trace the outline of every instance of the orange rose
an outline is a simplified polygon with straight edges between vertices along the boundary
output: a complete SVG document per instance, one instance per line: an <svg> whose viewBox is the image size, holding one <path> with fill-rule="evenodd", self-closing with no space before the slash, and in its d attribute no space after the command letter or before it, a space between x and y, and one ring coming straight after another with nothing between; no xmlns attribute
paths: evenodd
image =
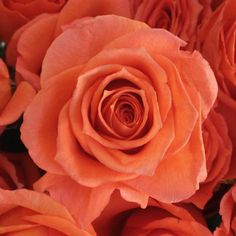
<svg viewBox="0 0 236 236"><path fill-rule="evenodd" d="M222 217L222 224L218 227L214 233L214 236L232 236L236 234L236 214L235 210L236 206L236 185L234 185L224 196L221 201L220 206L220 214Z"/></svg>
<svg viewBox="0 0 236 236"><path fill-rule="evenodd" d="M16 64L16 81L27 80L36 90L40 89L40 81L39 77L41 72L42 62L48 48L55 38L62 32L66 25L72 22L73 20L85 17L92 16L110 14L122 15L123 16L130 17L130 13L129 2L126 0L86 0L88 1L80 0L69 0L63 9L57 14L47 14L41 15L27 24L25 25L16 32L9 43L7 50L7 62L13 66Z"/></svg>
<svg viewBox="0 0 236 236"><path fill-rule="evenodd" d="M150 200L147 209L141 209L133 204L126 202L116 193L112 195L112 197L108 205L102 213L93 223L97 235L107 236L111 235L134 236L164 235L207 236L211 236L212 234L207 228L202 216L196 209L189 206L179 205L179 206L161 203Z"/></svg>
<svg viewBox="0 0 236 236"><path fill-rule="evenodd" d="M86 186L93 187L110 182L122 182L163 202L176 202L190 197L199 188L199 183L206 179L206 163L201 130L202 122L207 116L215 100L217 92L217 87L214 76L208 64L198 52L189 53L179 49L186 44L174 35L162 29L151 29L146 24L117 16L104 16L76 21L71 25L53 42L44 59L41 77L42 89L37 95L25 113L22 128L22 139L35 163L48 172L70 176L79 183Z"/></svg>
<svg viewBox="0 0 236 236"><path fill-rule="evenodd" d="M17 190L13 191L3 190L0 189L0 200L1 204L0 209L0 234L9 235L41 235L39 236L52 235L85 236L89 236L90 234L80 229L79 225L75 221L68 212L65 207L56 202L48 196L44 194L35 192L28 190Z"/></svg>
<svg viewBox="0 0 236 236"><path fill-rule="evenodd" d="M199 189L188 201L195 203L198 207L203 208L207 202L212 196L214 190L217 184L225 177L229 170L232 153L232 144L230 139L228 136L228 129L225 121L221 115L212 109L212 110L203 124L203 138L205 149L206 156L207 176L206 180L201 184Z"/></svg>
<svg viewBox="0 0 236 236"><path fill-rule="evenodd" d="M12 97L11 86L11 84L7 68L4 62L0 59L0 135L3 131L5 126L14 122L18 119L23 112L26 106L28 105L35 93L34 89L26 82L24 82L20 83Z"/></svg>
<svg viewBox="0 0 236 236"><path fill-rule="evenodd" d="M110 192L111 188L107 185L100 186L92 189L85 187L79 185L67 177L47 174L37 184L37 189L41 191L48 191L51 196L66 206L73 216L81 221L81 225L85 227L91 222L98 236L116 236L120 235L124 236L153 235L160 235L165 234L176 235L210 236L212 235L207 228L203 219L200 213L196 208L183 204L178 206L169 204L159 203L150 199L146 210L139 207L146 207L148 198L143 198L142 194L136 192L131 188L124 185L117 186L118 191ZM74 205L75 201L77 204L76 210ZM69 191L71 194L64 194Z"/></svg>
<svg viewBox="0 0 236 236"><path fill-rule="evenodd" d="M228 125L229 129L229 134L233 144L234 148L233 158L231 166L232 167L228 176L230 178L236 177L235 165L236 165L235 151L236 143L236 131L235 126L236 106L236 62L235 57L236 53L235 46L236 20L236 1L232 0L225 0L215 11L211 16L204 24L200 31L199 38L199 43L202 54L207 59L215 73L217 81L219 86L218 103L219 107L217 109L221 112L225 119Z"/></svg>
<svg viewBox="0 0 236 236"><path fill-rule="evenodd" d="M146 22L149 25L154 28L164 28L188 42L194 37L196 33L196 29L201 20L201 15L207 13L210 9L209 1L193 0L194 1L178 0L130 0L133 12L134 19Z"/></svg>
<svg viewBox="0 0 236 236"><path fill-rule="evenodd" d="M8 42L13 33L19 28L38 15L44 13L55 13L61 10L61 9L68 0L2 0L0 3L0 13L1 17L0 22L0 40Z"/></svg>

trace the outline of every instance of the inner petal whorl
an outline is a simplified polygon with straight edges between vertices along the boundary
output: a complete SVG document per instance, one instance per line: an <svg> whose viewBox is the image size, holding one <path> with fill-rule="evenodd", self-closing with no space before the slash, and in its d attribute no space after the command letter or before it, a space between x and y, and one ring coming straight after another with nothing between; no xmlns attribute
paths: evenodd
<svg viewBox="0 0 236 236"><path fill-rule="evenodd" d="M137 89L130 88L130 92L127 88L123 91L120 89L107 98L103 103L102 110L103 115L106 122L120 137L129 137L133 135L137 131L138 131L143 120L142 116L144 108L142 100L138 94L139 90L135 91Z"/></svg>

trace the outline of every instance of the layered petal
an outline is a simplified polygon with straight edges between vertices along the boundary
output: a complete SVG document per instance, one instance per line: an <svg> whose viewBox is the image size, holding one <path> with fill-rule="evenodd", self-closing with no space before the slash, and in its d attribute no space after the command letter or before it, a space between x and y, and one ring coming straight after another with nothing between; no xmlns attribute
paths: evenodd
<svg viewBox="0 0 236 236"><path fill-rule="evenodd" d="M1 234L12 233L16 233L21 232L26 234L23 235L30 235L30 233L36 235L44 235L53 234L57 235L59 232L61 236L62 235L74 235L89 236L89 233L81 229L79 225L75 221L65 207L55 201L48 196L44 194L22 189L22 190L9 191L7 190L0 190L1 209L0 210L0 220L1 224L0 231Z"/></svg>

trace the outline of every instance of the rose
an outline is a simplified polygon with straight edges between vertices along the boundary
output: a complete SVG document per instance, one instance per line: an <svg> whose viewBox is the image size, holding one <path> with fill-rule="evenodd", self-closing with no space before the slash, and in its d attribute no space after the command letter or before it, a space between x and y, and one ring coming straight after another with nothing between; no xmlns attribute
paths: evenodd
<svg viewBox="0 0 236 236"><path fill-rule="evenodd" d="M133 211L126 221L125 225L123 227L122 236L135 236L142 235L146 236L151 235L171 235L176 236L181 235L198 236L212 236L211 232L207 229L206 225L203 225L191 216L191 209L189 213L186 209L169 204L157 203L154 202L152 206L151 204L146 210L137 209ZM102 229L102 225L98 225L100 230ZM96 220L94 224L96 230Z"/></svg>
<svg viewBox="0 0 236 236"><path fill-rule="evenodd" d="M18 119L32 99L32 98L35 94L35 92L33 88L26 82L24 82L20 83L12 97L11 86L11 84L7 68L4 62L0 59L0 135L3 131L5 126L14 122Z"/></svg>
<svg viewBox="0 0 236 236"><path fill-rule="evenodd" d="M168 206L160 204L160 206L156 205L158 206L148 208L144 210L136 210L128 219L124 227L123 231L121 235L124 236L135 236L142 235L146 236L151 235L171 235L176 236L181 235L198 236L196 235L203 236L201 235L208 236L212 236L211 232L208 230L206 226L202 225L192 218L186 219L184 215L184 209L178 208L173 205L168 205ZM176 209L180 211L179 214L175 214Z"/></svg>
<svg viewBox="0 0 236 236"><path fill-rule="evenodd" d="M236 216L235 212L236 202L236 185L234 185L223 197L220 204L220 214L222 217L222 222L220 226L221 227L218 227L214 233L215 236L233 236L236 232Z"/></svg>
<svg viewBox="0 0 236 236"><path fill-rule="evenodd" d="M130 0L133 12L134 19L146 22L149 25L154 28L164 28L188 42L196 35L197 27L200 22L203 15L207 14L210 8L208 1L203 2L198 0L191 1L179 0L175 1L171 0L163 0L159 1L155 0Z"/></svg>
<svg viewBox="0 0 236 236"><path fill-rule="evenodd" d="M159 200L166 202L176 202L190 197L198 188L199 183L203 181L206 177L204 146L201 135L201 126L215 100L217 88L214 76L210 68L198 52L191 53L180 50L181 46L186 45L180 39L162 29L152 29L143 23L116 16L105 16L76 21L53 42L44 59L41 77L42 88L25 113L22 128L22 139L35 163L50 173L68 175L82 185L93 187L110 182L123 182Z"/></svg>
<svg viewBox="0 0 236 236"><path fill-rule="evenodd" d="M63 9L58 14L47 14L41 15L19 29L13 36L7 48L7 60L9 64L16 67L16 81L18 82L24 80L28 81L35 89L40 90L40 77L42 62L48 48L54 39L62 32L66 25L73 21L73 20L85 17L107 14L114 14L129 17L130 15L129 2L125 0L100 0L102 1L92 0L87 1L79 0L69 0Z"/></svg>
<svg viewBox="0 0 236 236"><path fill-rule="evenodd" d="M229 129L229 134L232 141L234 147L234 151L232 161L230 173L228 175L229 178L235 178L236 174L234 166L236 165L235 151L236 139L236 133L234 128L235 120L234 118L236 114L236 100L235 102L236 80L235 73L236 65L234 56L236 52L235 49L235 35L236 29L235 24L236 20L236 16L234 13L236 10L236 2L232 0L226 0L215 10L209 19L205 21L202 27L198 38L198 42L200 46L200 49L203 55L208 61L212 68L216 76L217 81L219 86L218 103L218 109L224 117L228 125Z"/></svg>
<svg viewBox="0 0 236 236"><path fill-rule="evenodd" d="M28 190L17 190L13 191L3 190L0 189L0 200L1 204L0 209L0 223L1 221L0 230L0 234L9 234L38 235L54 235L83 236L89 236L90 234L83 230L81 230L79 226L71 216L64 206L56 202L48 196L44 194L35 192Z"/></svg>
<svg viewBox="0 0 236 236"><path fill-rule="evenodd" d="M0 3L0 13L1 17L0 24L0 40L8 42L10 38L17 29L38 15L45 13L55 13L61 10L61 9L68 0L56 0L58 1L50 0L2 0Z"/></svg>
<svg viewBox="0 0 236 236"><path fill-rule="evenodd" d="M207 202L212 196L214 190L219 182L225 177L229 170L232 153L232 144L230 139L228 135L228 129L225 121L222 116L213 109L212 109L206 120L204 121L202 131L203 129L203 138L206 156L207 176L206 180L201 184L199 189L191 198L186 201L192 202L200 208L204 208L204 207Z"/></svg>
<svg viewBox="0 0 236 236"><path fill-rule="evenodd" d="M128 187L123 185L117 186L119 190L111 193L111 189L109 185L100 186L92 189L80 185L67 176L61 176L46 174L35 186L38 191L47 191L51 197L65 205L75 218L80 220L82 226L86 227L91 221L97 235L110 236L123 235L121 236L144 235L160 235L157 233L168 233L172 235L191 235L208 236L212 235L208 230L202 216L199 211L195 208L185 204L179 205L159 203L150 199L147 208L141 210L140 206L145 207L147 199L144 199L141 194ZM76 210L74 206L75 201L77 202ZM64 194L70 190L70 194L66 195Z"/></svg>

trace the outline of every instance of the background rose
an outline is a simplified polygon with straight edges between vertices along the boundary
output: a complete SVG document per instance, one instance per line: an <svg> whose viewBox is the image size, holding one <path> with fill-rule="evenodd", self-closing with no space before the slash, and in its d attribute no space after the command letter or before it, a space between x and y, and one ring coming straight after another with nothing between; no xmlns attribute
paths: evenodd
<svg viewBox="0 0 236 236"><path fill-rule="evenodd" d="M236 216L235 212L236 204L236 185L234 185L224 196L221 201L220 206L220 214L222 217L222 224L217 229L214 233L215 236L234 236L232 235L236 234Z"/></svg>
<svg viewBox="0 0 236 236"><path fill-rule="evenodd" d="M49 172L58 174L69 175L79 183L90 187L94 187L104 183L121 181L162 201L171 202L179 201L191 196L206 177L206 167L204 149L201 133L202 119L206 118L216 96L217 88L213 74L208 65L196 51L192 54L179 50L184 43L178 38L164 30L151 29L143 23L116 16L104 16L75 22L55 40L47 52L42 69L42 89L35 98L25 114L22 129L22 139L29 150L31 156L38 165Z"/></svg>
<svg viewBox="0 0 236 236"><path fill-rule="evenodd" d="M154 28L164 28L188 42L195 36L197 29L198 24L201 22L203 16L205 16L210 10L210 6L208 1L203 1L195 0L191 1L181 0L163 0L159 1L155 0L130 0L134 17L134 19L146 22L149 25Z"/></svg>
<svg viewBox="0 0 236 236"><path fill-rule="evenodd" d="M235 58L235 47L236 17L235 13L236 9L236 2L232 0L226 0L215 10L209 19L204 22L203 26L200 31L199 39L200 49L203 55L208 61L213 69L216 76L219 87L218 102L218 109L224 117L228 125L230 137L232 141L234 147L234 151L231 165L231 170L228 176L230 179L236 176L235 168L236 162L235 154L236 136L235 128L236 104L235 97L236 99L236 80L235 73L236 69Z"/></svg>
<svg viewBox="0 0 236 236"><path fill-rule="evenodd" d="M191 198L187 200L193 202L198 207L203 209L207 202L212 196L217 184L225 177L229 170L232 154L232 144L230 139L228 135L228 129L225 121L222 115L221 115L214 110L216 109L212 109L206 120L204 122L202 127L204 144L206 156L207 176L206 180L201 184L199 189Z"/></svg>
<svg viewBox="0 0 236 236"><path fill-rule="evenodd" d="M35 94L35 92L33 88L26 82L21 82L12 96L11 82L9 76L7 67L4 62L0 59L0 135L3 131L5 126L14 122L18 119L23 112L26 107L30 102Z"/></svg>
<svg viewBox="0 0 236 236"><path fill-rule="evenodd" d="M22 189L22 190L9 191L7 190L0 190L0 200L1 204L0 209L0 234L8 234L36 235L57 235L82 236L89 236L90 234L80 229L79 225L75 223L74 219L71 216L67 210L63 206L56 202L48 196L44 194Z"/></svg>
<svg viewBox="0 0 236 236"><path fill-rule="evenodd" d="M124 201L116 191L112 196L109 203L102 213L93 223L94 228L98 235L104 236L119 235L125 236L152 235L187 235L212 236L211 232L208 230L200 213L194 208L188 206L180 205L178 206L169 204L165 204L150 200L147 208L143 209L137 208L134 204Z"/></svg>
<svg viewBox="0 0 236 236"><path fill-rule="evenodd" d="M2 0L0 3L0 13L1 17L0 22L0 40L8 42L13 33L19 28L38 15L44 13L55 13L61 10L61 9L68 0L56 0L58 1L50 0Z"/></svg>
<svg viewBox="0 0 236 236"><path fill-rule="evenodd" d="M92 221L92 223L98 236L135 235L148 235L151 233L165 233L170 232L174 235L202 235L211 235L205 225L203 218L198 210L194 207L190 205L184 204L178 206L169 204L159 203L150 199L148 204L148 198L141 193L123 184L116 184L117 191L111 184L107 184L92 188L85 187L80 185L67 176L63 176L47 174L36 183L35 188L39 191L47 191L51 197L55 199L67 207L67 208L77 221L81 222L81 226L86 228ZM74 207L74 202L77 202L77 208ZM70 194L64 194L70 191ZM146 209L141 209L141 207Z"/></svg>
<svg viewBox="0 0 236 236"><path fill-rule="evenodd" d="M16 67L16 78L17 83L22 80L28 81L36 90L40 89L40 81L39 77L41 72L42 62L48 48L54 39L62 32L66 25L72 22L73 20L85 17L108 14L115 14L130 17L130 11L129 2L126 0L103 0L99 1L95 0L90 0L86 1L80 0L69 0L63 9L57 14L47 14L41 15L19 29L13 36L7 48L7 60L9 64Z"/></svg>

